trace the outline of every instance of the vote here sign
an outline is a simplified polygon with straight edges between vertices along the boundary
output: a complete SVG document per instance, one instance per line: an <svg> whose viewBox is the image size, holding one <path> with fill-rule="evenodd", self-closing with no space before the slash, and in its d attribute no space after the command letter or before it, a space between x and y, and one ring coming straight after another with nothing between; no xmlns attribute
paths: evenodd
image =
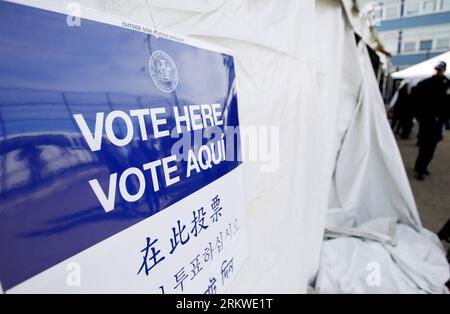
<svg viewBox="0 0 450 314"><path fill-rule="evenodd" d="M57 9L27 6L27 1L2 2L0 6L0 150L0 281L3 291L10 293L24 292L215 293L226 291L247 258L247 245L234 57L228 50L164 33L127 22L89 16L72 25L67 22L67 15Z"/></svg>

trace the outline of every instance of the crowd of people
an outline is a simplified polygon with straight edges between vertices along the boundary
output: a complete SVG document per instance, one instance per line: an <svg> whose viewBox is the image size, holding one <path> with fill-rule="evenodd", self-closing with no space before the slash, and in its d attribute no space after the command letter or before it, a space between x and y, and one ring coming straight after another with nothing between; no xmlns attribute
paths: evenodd
<svg viewBox="0 0 450 314"><path fill-rule="evenodd" d="M399 135L401 139L406 139L410 138L415 119L419 128L417 138L418 154L415 165L416 179L422 181L430 174L428 167L433 158L438 143L443 140L445 130L450 130L450 81L445 75L447 65L445 62L441 62L435 66L436 73L431 77L421 81L415 86L406 82L400 88L397 99L392 111L392 127L395 133ZM447 222L438 234L439 238L450 243L450 219ZM450 259L450 249L446 257Z"/></svg>
<svg viewBox="0 0 450 314"><path fill-rule="evenodd" d="M435 66L436 73L431 77L421 81L415 86L409 83L404 83L400 89L398 95L397 100L393 108L392 125L394 132L404 139L410 138L414 122L416 120L419 127L417 138L419 150L414 169L418 180L422 181L430 174L428 167L433 158L438 143L443 140L443 136L446 129L450 129L450 81L445 75L447 66L445 62L441 62Z"/></svg>

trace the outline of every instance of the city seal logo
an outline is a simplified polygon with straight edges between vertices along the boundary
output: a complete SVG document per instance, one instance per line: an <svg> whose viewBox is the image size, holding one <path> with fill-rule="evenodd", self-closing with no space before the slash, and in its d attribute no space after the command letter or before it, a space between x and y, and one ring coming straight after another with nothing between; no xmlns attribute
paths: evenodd
<svg viewBox="0 0 450 314"><path fill-rule="evenodd" d="M176 89L178 82L178 72L175 64L171 57L166 53L160 50L156 50L158 51L153 52L150 58L149 63L149 68L152 79L154 83L161 91L166 93L170 93Z"/></svg>

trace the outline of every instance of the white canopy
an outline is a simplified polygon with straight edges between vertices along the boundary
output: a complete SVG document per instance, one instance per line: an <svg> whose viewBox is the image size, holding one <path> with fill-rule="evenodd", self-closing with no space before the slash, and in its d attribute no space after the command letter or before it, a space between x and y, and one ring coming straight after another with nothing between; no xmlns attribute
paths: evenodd
<svg viewBox="0 0 450 314"><path fill-rule="evenodd" d="M434 67L441 61L443 61L450 65L450 51L447 52L430 59L405 69L401 71L396 72L392 74L392 77L396 79L408 79L423 78L431 76L434 74ZM450 76L450 72L447 72L446 76Z"/></svg>

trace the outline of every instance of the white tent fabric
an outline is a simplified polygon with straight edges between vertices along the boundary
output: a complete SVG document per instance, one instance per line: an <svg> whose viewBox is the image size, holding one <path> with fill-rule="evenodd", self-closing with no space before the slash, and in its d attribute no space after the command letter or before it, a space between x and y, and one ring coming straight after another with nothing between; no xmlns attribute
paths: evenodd
<svg viewBox="0 0 450 314"><path fill-rule="evenodd" d="M359 45L359 51L354 50L355 59L359 60L360 67L355 67L359 73L355 73L353 90L359 91L357 97L352 103L356 105L350 122L337 158L332 190L330 194L330 207L328 221L330 225L353 227L379 217L388 216L398 216L401 222L414 227L421 227L415 203L397 145L388 123L383 103L365 45Z"/></svg>
<svg viewBox="0 0 450 314"><path fill-rule="evenodd" d="M429 77L433 75L435 71L434 68L439 62L443 61L450 65L450 51L449 51L420 63L397 72L393 73L392 77L396 79L421 79ZM450 78L450 73L448 72L445 74Z"/></svg>
<svg viewBox="0 0 450 314"><path fill-rule="evenodd" d="M390 136L387 121L382 121L382 107L376 105L362 106L360 94L364 93L372 97L379 97L373 81L363 85L364 72L360 71L351 20L348 1L326 0L249 0L235 1L213 0L128 0L124 1L78 0L83 12L91 10L136 23L150 25L157 29L185 35L234 49L238 84L239 112L241 126L279 126L280 134L279 152L280 166L276 172L262 172L258 162L244 162L249 250L249 259L229 292L234 293L306 293L308 284L317 274L326 221L328 202L333 173L337 162L335 187L336 210L343 213L332 218L347 226L368 221L381 213L388 215L395 211L404 223L418 227L420 223L394 139ZM36 3L64 6L72 0L36 0ZM371 170L369 161L376 161ZM351 181L346 173L355 175ZM351 147L356 142L358 150ZM369 149L374 144L377 150Z"/></svg>
<svg viewBox="0 0 450 314"><path fill-rule="evenodd" d="M327 293L446 293L445 283L450 277L450 272L443 248L436 235L422 228L414 200L394 137L388 125L381 97L365 45L359 44L358 51L360 73L354 87L359 93L354 114L343 140L338 156L330 198L326 236L337 239L325 241L322 251L321 263L315 287L319 292ZM379 274L374 274L371 265L377 265ZM376 275L378 279L371 282L371 277Z"/></svg>
<svg viewBox="0 0 450 314"><path fill-rule="evenodd" d="M392 243L385 243L372 239L366 240L362 237L339 237L335 239L329 240L324 243L320 269L316 284L317 289L322 293L448 293L445 283L449 273L448 266L445 256L442 252L440 243L436 236L423 228L420 233L405 224L395 224L395 220L391 220L392 226L391 232L383 235ZM386 226L388 221L384 218L370 223L377 223L381 226ZM374 226L362 225L358 229L371 230Z"/></svg>

